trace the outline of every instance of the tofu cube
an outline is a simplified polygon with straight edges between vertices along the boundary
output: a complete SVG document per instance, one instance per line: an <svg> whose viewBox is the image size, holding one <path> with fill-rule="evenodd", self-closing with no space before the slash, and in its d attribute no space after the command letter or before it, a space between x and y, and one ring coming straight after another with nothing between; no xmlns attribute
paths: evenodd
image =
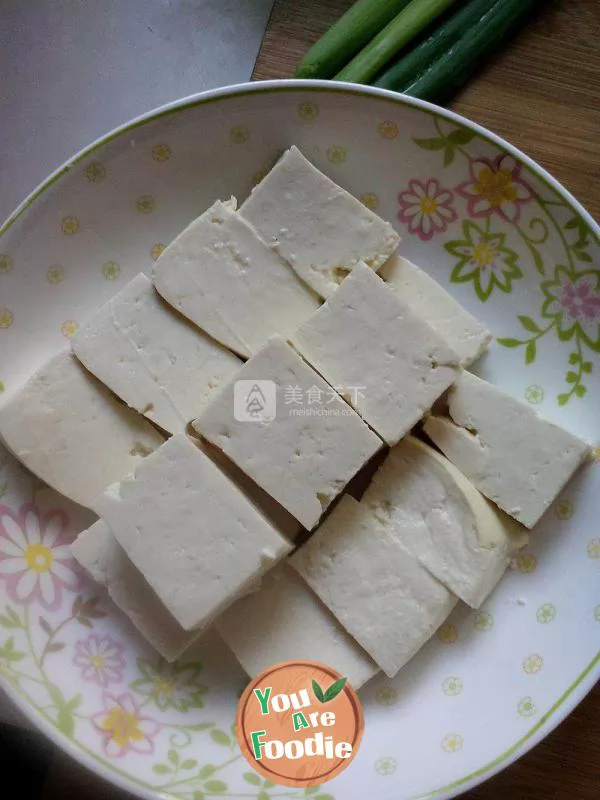
<svg viewBox="0 0 600 800"><path fill-rule="evenodd" d="M437 451L415 438L407 437L392 449L363 496L361 501L410 553L453 593L473 608L479 608L500 580L516 551L528 542L526 530L486 500L457 468Z"/></svg>
<svg viewBox="0 0 600 800"><path fill-rule="evenodd" d="M296 352L279 337L274 337L265 348L242 367L235 382L226 387L220 396L207 407L193 423L195 431L220 449L309 530L317 524L323 512L360 468L378 451L382 443L360 418ZM264 406L264 412L252 419L254 401ZM314 398L320 402L308 404Z"/></svg>
<svg viewBox="0 0 600 800"><path fill-rule="evenodd" d="M0 437L12 453L32 472L51 487L83 506L90 506L95 497L108 486L132 471L143 458L161 445L164 439L144 418L122 404L79 363L66 348L43 365L14 396L0 408Z"/></svg>
<svg viewBox="0 0 600 800"><path fill-rule="evenodd" d="M287 660L312 660L329 665L346 676L356 690L378 672L378 667L351 637L298 574L283 562L267 574L258 590L245 596L232 605L216 622L217 629L247 673L253 677L275 663Z"/></svg>
<svg viewBox="0 0 600 800"><path fill-rule="evenodd" d="M346 629L388 676L393 677L410 658L424 645L453 609L457 600L399 541L370 511L348 495L344 495L334 510L308 541L288 560Z"/></svg>
<svg viewBox="0 0 600 800"><path fill-rule="evenodd" d="M190 421L221 386L232 378L242 363L236 356L203 332L193 327L164 303L154 290L151 280L141 273L119 293L98 310L71 338L72 350L85 367L126 403L170 433L183 432Z"/></svg>
<svg viewBox="0 0 600 800"><path fill-rule="evenodd" d="M198 631L185 631L165 607L149 584L133 564L104 521L99 520L87 530L81 533L71 547L72 555L97 583L105 587L116 606L126 615L141 634L160 655L168 661L175 661L202 633Z"/></svg>
<svg viewBox="0 0 600 800"><path fill-rule="evenodd" d="M288 262L303 281L322 297L327 298L334 292L347 273L361 260L377 271L394 251L400 239L391 225L379 217L316 168L293 146L282 157L241 206L240 213L277 252Z"/></svg>
<svg viewBox="0 0 600 800"><path fill-rule="evenodd" d="M552 422L543 419L529 406L474 375L465 372L449 392L448 403L451 420L432 416L425 421L425 432L442 451L486 497L528 528L533 527L590 453L589 445Z"/></svg>
<svg viewBox="0 0 600 800"><path fill-rule="evenodd" d="M218 201L186 228L162 253L155 265L154 284L160 295L178 311L226 347L245 358L257 352L273 334L290 335L319 305L319 300L272 248L268 247L245 220L228 205Z"/></svg>
<svg viewBox="0 0 600 800"><path fill-rule="evenodd" d="M133 563L146 579L168 610L186 631L204 628L236 598L254 585L257 580L290 551L291 547L247 498L201 450L186 435L177 434L140 465L133 476L111 487L94 501L94 509L106 523Z"/></svg>
<svg viewBox="0 0 600 800"><path fill-rule="evenodd" d="M461 366L465 367L471 364L486 351L492 337L485 327L461 305L438 283L424 271L406 259L394 254L380 270L379 275L396 291L403 302L425 320L459 356Z"/></svg>
<svg viewBox="0 0 600 800"><path fill-rule="evenodd" d="M311 365L332 385L339 389L367 423L390 445L395 444L416 424L460 374L459 357L430 325L416 313L368 267L359 263L336 292L292 337L292 344Z"/></svg>

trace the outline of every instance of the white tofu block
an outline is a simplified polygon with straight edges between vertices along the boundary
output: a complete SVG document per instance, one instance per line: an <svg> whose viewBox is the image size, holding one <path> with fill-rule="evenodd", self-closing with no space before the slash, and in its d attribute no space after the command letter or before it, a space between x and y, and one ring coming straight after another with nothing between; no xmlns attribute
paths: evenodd
<svg viewBox="0 0 600 800"><path fill-rule="evenodd" d="M425 432L446 455L486 497L528 528L533 527L590 453L589 445L555 424L540 417L532 408L466 371L452 388L448 395L449 412L454 422L440 417L429 417L425 423Z"/></svg>
<svg viewBox="0 0 600 800"><path fill-rule="evenodd" d="M296 519L264 490L259 486L242 470L218 448L202 438L196 438L195 443L225 474L248 498L277 530L281 534L289 540L294 541L304 529Z"/></svg>
<svg viewBox="0 0 600 800"><path fill-rule="evenodd" d="M0 437L12 453L32 472L51 487L84 506L90 506L94 498L108 486L132 471L139 462L163 443L163 437L142 417L122 404L78 362L67 348L47 362L30 378L23 388L9 399L0 409Z"/></svg>
<svg viewBox="0 0 600 800"><path fill-rule="evenodd" d="M140 633L162 657L169 661L175 661L202 633L198 631L190 632L184 630L167 610L151 587L130 560L103 520L99 520L87 530L81 533L71 547L73 556L97 583L105 587L116 606L123 611Z"/></svg>
<svg viewBox="0 0 600 800"><path fill-rule="evenodd" d="M501 578L515 552L527 543L528 537L524 529L489 503L454 465L432 448L413 437L407 437L390 451L361 501L420 562L454 594L473 608L479 608Z"/></svg>
<svg viewBox="0 0 600 800"><path fill-rule="evenodd" d="M245 364L236 377L236 381L245 380L247 386L271 387L276 405L276 413L273 419L248 420L234 415L235 382L229 385L216 400L212 402L192 424L198 433L220 449L309 530L317 524L323 512L362 466L378 451L382 443L360 418L296 352L279 337L274 337L264 349ZM320 393L321 405L306 405L309 392ZM287 403L292 389L301 397L301 404Z"/></svg>
<svg viewBox="0 0 600 800"><path fill-rule="evenodd" d="M485 327L450 295L441 285L416 265L395 253L378 273L398 294L401 299L414 311L428 322L441 337L459 356L461 365L466 367L482 355L487 349L492 337Z"/></svg>
<svg viewBox="0 0 600 800"><path fill-rule="evenodd" d="M187 436L176 434L140 466L133 477L111 487L94 502L94 509L105 521L133 563L146 579L166 607L184 629L191 630L205 627L238 596L253 586L262 575L290 551L291 547L217 466Z"/></svg>
<svg viewBox="0 0 600 800"><path fill-rule="evenodd" d="M332 294L346 275L359 261L363 261L377 271L394 251L401 239L390 224L379 217L312 165L293 145L282 157L241 206L239 212L258 232L293 268L296 272L315 292L326 298Z"/></svg>
<svg viewBox="0 0 600 800"><path fill-rule="evenodd" d="M274 664L282 661L310 659L328 665L345 675L354 688L358 689L378 671L378 667L351 637L298 574L283 562L265 576L259 589L237 601L216 622L217 630L248 674L253 677Z"/></svg>
<svg viewBox="0 0 600 800"><path fill-rule="evenodd" d="M154 282L156 289L168 303L218 341L243 357L248 357L259 350L273 334L290 335L319 305L319 300L280 257L260 238L249 224L229 206L219 201L186 228L162 253L155 265Z"/></svg>
<svg viewBox="0 0 600 800"><path fill-rule="evenodd" d="M190 421L222 385L230 380L242 364L241 360L209 336L191 325L162 301L154 290L152 283L144 274L139 274L119 293L98 310L71 338L72 350L85 367L126 403L170 433L183 432Z"/></svg>
<svg viewBox="0 0 600 800"><path fill-rule="evenodd" d="M295 568L347 630L389 677L393 677L401 668L426 642L454 608L457 600L399 541L368 509L346 494L330 515L308 541L288 561Z"/></svg>
<svg viewBox="0 0 600 800"><path fill-rule="evenodd" d="M336 292L291 338L293 345L303 356L329 383L338 388L368 424L390 445L395 444L417 423L439 397L460 374L459 357L430 325L413 311L387 284L365 265L358 264Z"/></svg>

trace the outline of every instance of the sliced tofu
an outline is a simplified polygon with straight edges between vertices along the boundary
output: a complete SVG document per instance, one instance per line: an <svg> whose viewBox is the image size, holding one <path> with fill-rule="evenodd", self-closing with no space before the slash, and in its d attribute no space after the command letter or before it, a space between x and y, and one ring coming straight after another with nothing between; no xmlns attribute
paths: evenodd
<svg viewBox="0 0 600 800"><path fill-rule="evenodd" d="M382 442L363 422L360 418L291 347L278 337L274 337L264 349L244 365L233 382L202 413L192 424L196 432L220 449L257 483L309 530L317 524L323 512L356 473L382 446ZM253 420L236 417L236 383L244 381L246 385L272 389L276 406L273 418ZM307 405L308 392L320 393L320 406ZM301 400L300 404L288 403L288 394L294 391Z"/></svg>
<svg viewBox="0 0 600 800"><path fill-rule="evenodd" d="M288 561L302 576L340 622L389 677L393 677L401 668L426 642L454 608L457 600L399 541L368 509L346 494L330 515L308 541Z"/></svg>
<svg viewBox="0 0 600 800"><path fill-rule="evenodd" d="M413 437L407 437L394 448L376 474L361 501L420 562L453 593L473 608L479 608L501 578L515 552L527 543L528 538L524 529L485 499L451 462L432 448Z"/></svg>
<svg viewBox="0 0 600 800"><path fill-rule="evenodd" d="M78 362L66 348L43 365L28 381L23 388L9 399L0 409L0 437L9 449L28 469L53 488L83 506L90 506L94 498L108 486L132 471L143 458L162 444L164 439L151 425L134 411L123 405Z"/></svg>
<svg viewBox="0 0 600 800"><path fill-rule="evenodd" d="M166 661L174 661L202 634L184 630L167 610L151 587L132 563L103 520L99 520L80 535L71 546L73 556L97 583L105 587L116 606L122 610L141 634Z"/></svg>
<svg viewBox="0 0 600 800"><path fill-rule="evenodd" d="M242 364L241 360L209 336L191 325L162 301L154 290L152 283L144 274L139 274L119 293L98 310L71 338L72 350L85 367L126 403L170 433L183 432L190 421L222 385L230 380Z"/></svg>
<svg viewBox="0 0 600 800"><path fill-rule="evenodd" d="M459 357L427 322L418 315L379 277L365 265L358 264L336 293L291 337L292 344L313 367L331 384L343 392L348 401L371 427L390 445L395 444L417 423L439 397L460 374Z"/></svg>
<svg viewBox="0 0 600 800"><path fill-rule="evenodd" d="M293 146L282 157L241 206L239 212L278 253L288 262L307 285L324 298L330 297L345 276L359 261L363 261L377 271L398 246L399 237L390 224L379 217L316 168Z"/></svg>
<svg viewBox="0 0 600 800"><path fill-rule="evenodd" d="M398 294L401 299L415 312L427 321L442 338L459 356L461 365L466 367L482 355L487 349L492 337L485 327L432 278L427 273L411 262L395 253L378 273Z"/></svg>
<svg viewBox="0 0 600 800"><path fill-rule="evenodd" d="M276 563L290 551L291 546L246 497L202 451L186 436L177 434L140 465L133 476L111 487L94 501L93 508L104 520L133 563L146 579L168 610L186 631L204 628L235 599L249 589Z"/></svg>
<svg viewBox="0 0 600 800"><path fill-rule="evenodd" d="M218 448L202 438L196 438L195 443L203 451L248 498L283 536L291 541L295 540L304 529L296 519L272 497L254 481Z"/></svg>
<svg viewBox="0 0 600 800"><path fill-rule="evenodd" d="M425 423L425 432L445 454L483 494L528 528L533 527L590 453L589 445L555 424L538 416L532 408L466 371L448 393L450 419L430 416Z"/></svg>
<svg viewBox="0 0 600 800"><path fill-rule="evenodd" d="M227 204L218 201L186 228L162 253L155 265L154 284L161 296L177 310L226 347L246 358L259 350L273 334L289 335L319 307L318 299L272 248L268 247L247 222Z"/></svg>
<svg viewBox="0 0 600 800"><path fill-rule="evenodd" d="M217 629L247 673L253 677L275 663L287 660L308 659L327 664L343 674L356 690L378 672L378 667L351 637L298 574L283 562L265 576L259 589L236 602L216 621Z"/></svg>

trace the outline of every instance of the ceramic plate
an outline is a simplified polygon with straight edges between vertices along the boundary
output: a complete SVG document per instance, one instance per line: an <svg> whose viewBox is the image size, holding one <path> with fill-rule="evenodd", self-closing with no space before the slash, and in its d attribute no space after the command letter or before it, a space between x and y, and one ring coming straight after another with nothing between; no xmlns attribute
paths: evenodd
<svg viewBox="0 0 600 800"><path fill-rule="evenodd" d="M38 365L64 344L83 319L142 269L149 273L163 246L217 197L244 197L287 146L297 144L320 168L396 226L403 239L400 251L426 269L498 337L477 368L481 374L597 446L600 439L600 282L598 229L578 203L536 164L493 135L449 112L383 91L326 83L278 82L236 87L183 100L135 121L89 147L47 180L3 226L0 244L0 387L7 395ZM209 639L176 665L163 664L66 556L65 546L93 517L32 479L6 452L2 452L0 527L0 675L8 692L37 725L71 754L106 778L144 797L171 796L187 800L217 797L267 799L313 796L316 800L405 800L434 796L450 797L501 769L546 735L588 691L600 674L600 504L600 450L595 461L570 484L535 530L530 546L478 613L461 606L396 679L375 678L361 692L367 722L364 743L351 769L321 789L302 792L271 786L249 770L234 741L231 724L245 677L217 639Z"/></svg>

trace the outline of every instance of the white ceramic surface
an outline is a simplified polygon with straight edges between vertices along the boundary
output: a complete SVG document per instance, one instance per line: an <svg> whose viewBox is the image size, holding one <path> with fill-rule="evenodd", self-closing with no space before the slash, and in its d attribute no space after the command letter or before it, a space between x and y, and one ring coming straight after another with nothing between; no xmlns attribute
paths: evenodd
<svg viewBox="0 0 600 800"><path fill-rule="evenodd" d="M403 238L400 252L427 269L500 338L477 366L480 373L597 446L600 440L600 285L598 228L575 200L539 167L493 135L448 112L386 92L337 84L281 82L223 89L166 106L93 144L47 180L0 231L0 390L8 395L46 358L63 345L83 318L142 269L150 272L161 247L217 197L244 196L285 147L295 143L323 170L396 225ZM534 531L531 544L479 613L461 606L427 646L393 681L378 677L361 690L367 729L360 753L350 769L320 790L303 792L270 786L249 770L234 744L231 727L244 676L218 640L211 636L177 666L163 665L90 582L78 573L63 546L93 517L33 480L5 451L0 454L0 675L4 686L30 718L70 753L107 778L144 797L173 796L186 800L208 797L405 800L432 795L450 797L497 771L541 739L588 691L600 674L600 538L599 534L600 450L592 464L575 479Z"/></svg>

